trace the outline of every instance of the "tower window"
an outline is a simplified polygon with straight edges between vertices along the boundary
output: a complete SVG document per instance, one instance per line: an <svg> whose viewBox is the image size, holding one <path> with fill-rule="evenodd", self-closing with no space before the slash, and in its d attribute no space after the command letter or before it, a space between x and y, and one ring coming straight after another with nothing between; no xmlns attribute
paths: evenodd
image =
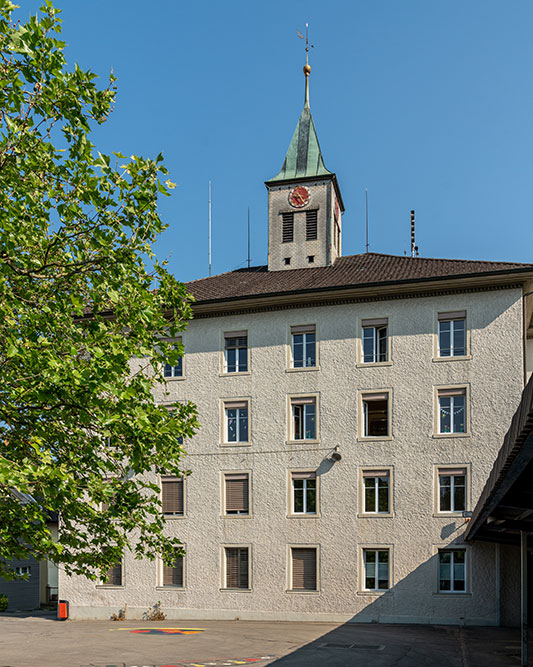
<svg viewBox="0 0 533 667"><path fill-rule="evenodd" d="M290 265L291 259L289 256L288 258L284 258L284 264L286 265Z"/></svg>
<svg viewBox="0 0 533 667"><path fill-rule="evenodd" d="M306 240L317 240L317 218L318 210L311 210L306 212Z"/></svg>
<svg viewBox="0 0 533 667"><path fill-rule="evenodd" d="M285 243L289 242L293 242L294 238L294 213L290 212L282 213L282 242Z"/></svg>
<svg viewBox="0 0 533 667"><path fill-rule="evenodd" d="M314 255L311 255L307 257L308 261L308 263L314 263L315 257Z"/></svg>

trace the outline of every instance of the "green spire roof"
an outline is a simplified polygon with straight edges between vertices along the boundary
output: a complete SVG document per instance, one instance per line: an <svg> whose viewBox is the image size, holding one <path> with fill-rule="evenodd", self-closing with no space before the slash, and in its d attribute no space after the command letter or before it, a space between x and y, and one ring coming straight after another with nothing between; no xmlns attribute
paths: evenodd
<svg viewBox="0 0 533 667"><path fill-rule="evenodd" d="M307 98L288 150L281 170L274 178L270 179L267 183L305 178L322 177L322 176L335 175L325 167Z"/></svg>

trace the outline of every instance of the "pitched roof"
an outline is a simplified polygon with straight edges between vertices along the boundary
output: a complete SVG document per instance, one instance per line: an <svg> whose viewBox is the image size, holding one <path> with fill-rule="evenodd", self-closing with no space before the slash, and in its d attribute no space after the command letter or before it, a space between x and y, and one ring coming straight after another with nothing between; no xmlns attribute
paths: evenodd
<svg viewBox="0 0 533 667"><path fill-rule="evenodd" d="M335 175L327 169L324 164L315 128L308 103L306 102L301 114L280 172L266 183L292 180L302 178L309 178Z"/></svg>
<svg viewBox="0 0 533 667"><path fill-rule="evenodd" d="M197 303L215 301L223 301L269 295L310 292L323 290L385 285L390 284L457 277L464 278L486 274L533 271L533 264L486 261L443 259L399 256L374 253L367 253L338 258L333 266L275 271L268 271L267 265L242 269L186 283L187 290L193 294Z"/></svg>

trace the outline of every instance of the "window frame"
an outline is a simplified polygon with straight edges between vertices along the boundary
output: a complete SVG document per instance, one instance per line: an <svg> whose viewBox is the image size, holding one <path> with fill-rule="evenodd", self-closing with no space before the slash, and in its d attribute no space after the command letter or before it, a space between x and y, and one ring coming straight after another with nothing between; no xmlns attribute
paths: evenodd
<svg viewBox="0 0 533 667"><path fill-rule="evenodd" d="M99 582L96 586L96 588L114 589L116 590L125 588L125 562L124 553L123 553L120 560L115 563L112 567L116 567L120 561L121 571L121 584L116 584L108 583L107 579L100 578ZM111 569L111 566L107 571L108 573Z"/></svg>
<svg viewBox="0 0 533 667"><path fill-rule="evenodd" d="M253 572L252 562L253 556L253 545L250 543L241 543L235 544L225 543L221 545L221 551L220 555L221 559L221 585L220 590L221 592L242 593L249 593L253 592L253 582L252 578ZM227 588L227 549L248 549L248 588Z"/></svg>
<svg viewBox="0 0 533 667"><path fill-rule="evenodd" d="M180 358L181 366L181 375L176 375L166 376L165 374L167 365L163 364L161 371L165 382L169 382L180 381L186 379L185 374L185 356L186 358L184 339L183 335L172 338L164 338L162 341L172 346L181 345L183 352ZM168 366L172 369L177 368L177 366Z"/></svg>
<svg viewBox="0 0 533 667"><path fill-rule="evenodd" d="M359 511L357 516L363 518L389 518L394 517L394 489L393 466L377 466L360 466L358 479L359 489ZM370 511L366 508L365 492L366 490L365 483L365 478L378 477L377 473L386 473L378 476L388 476L388 512Z"/></svg>
<svg viewBox="0 0 533 667"><path fill-rule="evenodd" d="M438 464L434 466L434 516L443 517L457 516L462 517L464 513L471 511L471 464L460 463L458 464ZM442 510L440 506L440 478L450 473L458 472L462 470L465 478L464 492L465 500L465 507L461 510Z"/></svg>
<svg viewBox="0 0 533 667"><path fill-rule="evenodd" d="M306 323L308 324L293 325L289 325L288 330L287 353L287 372L310 372L320 370L319 361L319 344L318 327L316 323ZM315 365L294 366L294 335L312 333L314 329L315 341ZM305 361L305 354L304 356L304 363Z"/></svg>
<svg viewBox="0 0 533 667"><path fill-rule="evenodd" d="M243 376L251 374L251 366L250 337L248 328L242 330L230 330L221 332L221 349L222 353L221 358L220 376ZM246 358L247 370L229 371L227 369L226 344L226 339L235 338L242 338L246 337L247 341L246 352Z"/></svg>
<svg viewBox="0 0 533 667"><path fill-rule="evenodd" d="M436 561L435 574L435 595L440 596L448 596L453 595L460 596L471 595L472 592L470 588L471 582L471 550L466 546L462 545L458 546L449 545L435 546ZM440 555L445 552L452 553L459 551L464 552L464 590L457 590L451 589L448 591L440 588L440 583L441 579L440 574ZM454 581L451 577L450 582Z"/></svg>
<svg viewBox="0 0 533 667"><path fill-rule="evenodd" d="M468 308L462 308L461 310L443 309L434 310L434 327L433 362L467 361L472 359L471 350L471 336L470 313ZM465 322L465 355L460 355L440 356L440 321L449 321L458 320L463 318ZM459 314L464 314L464 317L449 318L450 320L441 317L448 315Z"/></svg>
<svg viewBox="0 0 533 667"><path fill-rule="evenodd" d="M446 438L469 437L471 436L470 426L471 422L470 405L470 386L468 382L463 384L451 384L435 386L434 389L434 427L433 438ZM448 391L462 391L465 398L465 432L454 431L448 432L441 432L440 398L442 393Z"/></svg>
<svg viewBox="0 0 533 667"><path fill-rule="evenodd" d="M394 548L392 544L383 544L372 543L359 545L359 576L358 595L367 596L372 596L391 595L394 587ZM365 554L368 550L373 552L384 551L388 551L388 586L386 589L382 588L366 588L366 558Z"/></svg>
<svg viewBox="0 0 533 667"><path fill-rule="evenodd" d="M252 435L251 430L252 426L251 417L251 397L234 397L228 398L220 399L220 409L221 431L220 445L226 447L243 447L250 446L252 442ZM246 407L248 414L247 418L248 426L248 438L245 442L244 440L229 441L228 436L228 422L227 409L243 409ZM247 404L239 408L232 408L231 404Z"/></svg>
<svg viewBox="0 0 533 667"><path fill-rule="evenodd" d="M161 558L157 558L156 586L156 590L167 591L167 590L176 591L184 591L186 588L186 572L187 574L186 557L187 553L186 544L181 544L185 551L185 553L181 556L182 564L182 586L174 585L165 585L163 582L163 569L164 565Z"/></svg>
<svg viewBox="0 0 533 667"><path fill-rule="evenodd" d="M252 484L252 469L234 469L220 471L221 487L221 518L240 519L244 519L253 518L252 505L252 493L253 489ZM228 513L226 499L227 495L226 482L227 477L236 476L243 476L246 475L248 479L248 496L248 513L232 512Z"/></svg>
<svg viewBox="0 0 533 667"><path fill-rule="evenodd" d="M388 441L393 439L392 408L392 401L393 391L389 388L358 390L358 440L363 441ZM388 431L388 435L380 435L374 436L365 434L367 423L364 403L369 399L365 397L375 395L382 395L387 393L387 411Z"/></svg>
<svg viewBox="0 0 533 667"><path fill-rule="evenodd" d="M289 469L288 474L288 518L316 518L320 516L320 477L317 473L317 471L307 468L305 469ZM303 475L309 476L304 478L300 477L302 479L315 479L315 512L296 512L294 500L295 496L295 491L293 481ZM305 488L304 490L304 497L305 499ZM304 505L306 504L304 499Z"/></svg>
<svg viewBox="0 0 533 667"><path fill-rule="evenodd" d="M315 444L320 442L319 428L320 424L319 413L319 393L307 393L303 394L289 394L287 397L287 427L287 442L291 444ZM297 405L302 405L311 404L311 402L307 403L300 402L311 398L315 406L315 438L295 438L293 407ZM304 414L305 416L305 407Z"/></svg>
<svg viewBox="0 0 533 667"><path fill-rule="evenodd" d="M358 325L358 333L356 362L356 367L361 368L366 368L392 365L392 341L391 318L389 315L375 315L377 316L359 318ZM386 347L387 360L383 361L364 362L364 328L373 328L376 330L385 326L387 330Z"/></svg>
<svg viewBox="0 0 533 667"><path fill-rule="evenodd" d="M171 520L182 519L186 517L186 509L187 505L186 500L186 492L187 486L185 477L179 477L175 475L159 475L158 484L160 488L161 514L165 516L165 520ZM182 489L182 503L183 509L182 513L163 513L163 482L177 481L181 479Z"/></svg>
<svg viewBox="0 0 533 667"><path fill-rule="evenodd" d="M321 562L320 545L315 543L309 544L295 543L287 544L287 587L286 592L290 594L317 595L321 593L321 581L320 572ZM315 549L315 589L297 589L293 588L293 549Z"/></svg>

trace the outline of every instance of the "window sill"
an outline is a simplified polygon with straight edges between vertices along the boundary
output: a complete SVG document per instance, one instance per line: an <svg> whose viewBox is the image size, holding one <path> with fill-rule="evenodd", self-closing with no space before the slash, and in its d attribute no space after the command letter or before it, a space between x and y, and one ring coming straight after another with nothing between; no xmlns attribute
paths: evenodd
<svg viewBox="0 0 533 667"><path fill-rule="evenodd" d="M234 592L243 593L252 593L254 589L248 588L219 588L220 592L227 593L236 593Z"/></svg>
<svg viewBox="0 0 533 667"><path fill-rule="evenodd" d="M293 514L288 514L287 513L286 518L291 519L314 519L321 518L321 517L320 513L291 513Z"/></svg>
<svg viewBox="0 0 533 667"><path fill-rule="evenodd" d="M454 597L462 598L467 597L472 597L472 593L468 591L463 592L455 591L445 592L447 591L438 591L440 592L435 592L433 593L433 597L447 597L445 598Z"/></svg>
<svg viewBox="0 0 533 667"><path fill-rule="evenodd" d="M179 376L175 377L165 377L164 380L166 383L171 382L171 383L177 381L182 381L186 379L186 376Z"/></svg>
<svg viewBox="0 0 533 667"><path fill-rule="evenodd" d="M375 367L383 367L392 366L394 362L390 361L386 361L384 362L360 362L356 363L356 368Z"/></svg>
<svg viewBox="0 0 533 667"><path fill-rule="evenodd" d="M251 375L251 371L242 371L237 372L223 372L219 373L219 377L230 377L247 376Z"/></svg>
<svg viewBox="0 0 533 667"><path fill-rule="evenodd" d="M444 362L457 361L469 361L473 358L472 357L471 355L463 355L459 356L439 357L433 357L432 361L436 363Z"/></svg>
<svg viewBox="0 0 533 667"><path fill-rule="evenodd" d="M471 510L460 510L462 511L444 512L434 512L432 515L433 518L448 519L452 518L453 519L466 519L463 514L463 512Z"/></svg>
<svg viewBox="0 0 533 667"><path fill-rule="evenodd" d="M166 586L157 586L156 585L155 590L160 591L185 591L185 587L181 586L173 585L168 585Z"/></svg>
<svg viewBox="0 0 533 667"><path fill-rule="evenodd" d="M321 591L319 590L309 590L291 589L287 589L285 593L292 594L315 595L319 595Z"/></svg>
<svg viewBox="0 0 533 667"><path fill-rule="evenodd" d="M169 521L185 519L186 518L185 514L163 514L165 521Z"/></svg>
<svg viewBox="0 0 533 667"><path fill-rule="evenodd" d="M463 433L459 432L456 432L452 433L434 433L432 437L435 439L460 438L469 437L471 437L471 433L469 432L465 432Z"/></svg>
<svg viewBox="0 0 533 667"><path fill-rule="evenodd" d="M320 440L316 439L300 439L296 440L287 440L286 443L288 445L299 445L320 444Z"/></svg>
<svg viewBox="0 0 533 667"><path fill-rule="evenodd" d="M361 596L366 596L379 597L385 595L394 595L392 589L388 589L384 590L367 590L357 591L356 595Z"/></svg>
<svg viewBox="0 0 533 667"><path fill-rule="evenodd" d="M376 512L372 513L359 513L355 516L358 518L370 519L374 519L379 518L377 519L386 518L394 518L394 513L389 513L391 512L383 513Z"/></svg>
<svg viewBox="0 0 533 667"><path fill-rule="evenodd" d="M358 441L363 442L373 442L388 441L392 441L394 436L390 435L388 436L362 436L358 437Z"/></svg>
<svg viewBox="0 0 533 667"><path fill-rule="evenodd" d="M116 585L100 584L96 584L95 588L99 589L108 590L124 590L125 588L124 584L120 585Z"/></svg>
<svg viewBox="0 0 533 667"><path fill-rule="evenodd" d="M309 367L287 368L285 372L287 373L302 372L313 372L320 371L320 366L312 366L314 367Z"/></svg>
<svg viewBox="0 0 533 667"><path fill-rule="evenodd" d="M247 514L225 514L221 515L221 518L226 519L250 519L254 516L250 513Z"/></svg>
<svg viewBox="0 0 533 667"><path fill-rule="evenodd" d="M232 443L225 442L221 442L220 441L219 446L226 448L231 447L249 447L253 444L252 443L248 441L249 442L230 442Z"/></svg>

